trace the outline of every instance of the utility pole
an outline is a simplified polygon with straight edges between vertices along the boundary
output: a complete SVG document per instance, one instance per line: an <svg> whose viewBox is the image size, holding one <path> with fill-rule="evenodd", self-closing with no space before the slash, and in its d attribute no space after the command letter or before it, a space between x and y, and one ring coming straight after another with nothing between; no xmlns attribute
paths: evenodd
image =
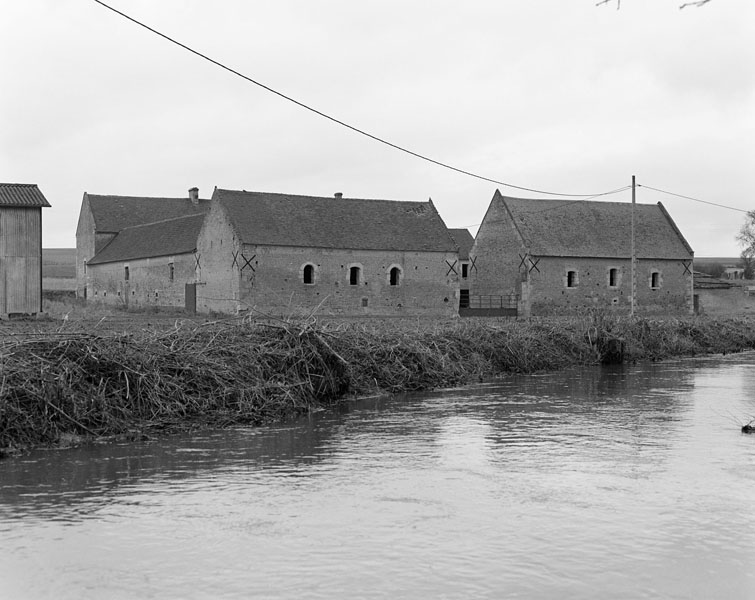
<svg viewBox="0 0 755 600"><path fill-rule="evenodd" d="M635 315L636 299L636 259L635 236L635 212L636 190L635 176L633 174L631 187L632 189L631 222L631 255L630 259L631 269L631 292L630 313L631 317Z"/></svg>

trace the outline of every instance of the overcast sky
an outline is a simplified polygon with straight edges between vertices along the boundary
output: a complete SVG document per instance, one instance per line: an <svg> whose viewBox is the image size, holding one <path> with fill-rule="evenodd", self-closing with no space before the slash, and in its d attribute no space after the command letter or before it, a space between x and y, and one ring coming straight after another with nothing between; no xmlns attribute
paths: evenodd
<svg viewBox="0 0 755 600"><path fill-rule="evenodd" d="M108 4L261 83L376 136L455 167L513 185L558 193L593 194L627 186L635 174L639 184L743 210L755 209L755 8L753 0L713 0L704 6L679 9L682 0L629 0L598 7L595 0L266 0L105 0ZM182 197L195 185L208 198L214 187L311 195L433 201L449 227L468 227L475 233L496 188L513 197L551 198L468 177L396 151L316 115L199 58L89 0L2 0L0 19L0 182L37 183L54 208L44 210L44 247L73 247L82 193ZM699 257L739 255L735 237L745 213L639 188L637 202L664 204ZM604 199L630 203L629 190Z"/></svg>

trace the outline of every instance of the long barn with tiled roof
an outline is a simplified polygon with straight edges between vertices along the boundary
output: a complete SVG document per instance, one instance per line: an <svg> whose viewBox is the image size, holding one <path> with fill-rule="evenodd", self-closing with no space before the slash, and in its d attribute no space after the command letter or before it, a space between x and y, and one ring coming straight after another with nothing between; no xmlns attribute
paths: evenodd
<svg viewBox="0 0 755 600"><path fill-rule="evenodd" d="M322 197L216 189L198 243L197 251L201 270L201 288L196 289L198 309L228 312L248 310L260 314L293 314L317 310L321 314L367 315L454 315L458 304L458 274L454 267L458 259L458 248L432 202L395 201L336 197Z"/></svg>
<svg viewBox="0 0 755 600"><path fill-rule="evenodd" d="M51 206L36 184L0 183L0 317L17 314L26 315L42 312L42 208Z"/></svg>
<svg viewBox="0 0 755 600"><path fill-rule="evenodd" d="M472 303L512 305L523 316L573 314L595 309L630 313L634 288L634 311L639 314L687 314L693 312L692 250L662 204L650 205L591 201L538 200L506 197L496 191L478 232L470 257L472 268ZM635 283L631 278L632 216L634 210Z"/></svg>

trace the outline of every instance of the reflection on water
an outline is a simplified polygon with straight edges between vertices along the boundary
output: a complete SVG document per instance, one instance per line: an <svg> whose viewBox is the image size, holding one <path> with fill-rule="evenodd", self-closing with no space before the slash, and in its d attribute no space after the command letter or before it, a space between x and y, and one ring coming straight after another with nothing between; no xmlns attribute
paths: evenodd
<svg viewBox="0 0 755 600"><path fill-rule="evenodd" d="M576 370L544 375L512 377L494 384L403 397L364 400L281 427L217 431L150 442L42 452L0 463L0 537L5 553L0 565L0 598L331 598L338 597L553 598L753 598L755 580L755 436L741 435L738 422L755 413L755 355L626 367Z"/></svg>

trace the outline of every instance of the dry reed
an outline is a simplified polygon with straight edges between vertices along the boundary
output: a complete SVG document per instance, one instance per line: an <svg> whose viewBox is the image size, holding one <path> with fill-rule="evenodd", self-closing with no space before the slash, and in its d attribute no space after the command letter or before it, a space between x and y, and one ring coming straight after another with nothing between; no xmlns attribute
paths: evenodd
<svg viewBox="0 0 755 600"><path fill-rule="evenodd" d="M735 352L755 347L755 326L749 320L631 319L594 315L566 321L513 322L462 321L437 327L391 327L356 324L316 324L313 318L303 322L255 323L247 321L188 325L178 322L170 330L113 334L93 334L59 331L41 335L5 339L0 344L0 448L9 451L57 442L64 436L92 438L197 425L258 424L322 407L348 396L444 387L513 372L528 372L557 369L576 364L594 364L604 360L610 342L619 340L625 361L707 353Z"/></svg>

